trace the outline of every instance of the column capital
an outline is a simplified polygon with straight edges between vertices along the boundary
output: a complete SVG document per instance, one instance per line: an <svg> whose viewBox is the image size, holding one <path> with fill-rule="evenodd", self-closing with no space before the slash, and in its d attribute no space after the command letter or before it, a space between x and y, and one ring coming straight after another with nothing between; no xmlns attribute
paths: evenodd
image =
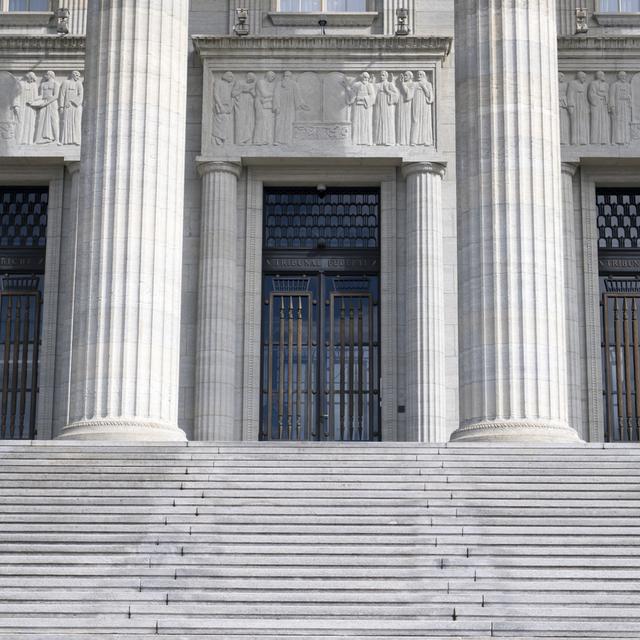
<svg viewBox="0 0 640 640"><path fill-rule="evenodd" d="M446 175L446 165L444 164L433 162L413 162L402 164L402 174L405 179L415 173L428 173L438 175L442 178Z"/></svg>
<svg viewBox="0 0 640 640"><path fill-rule="evenodd" d="M575 175L579 167L579 163L571 162L561 162L561 169L563 174L567 174L571 176Z"/></svg>
<svg viewBox="0 0 640 640"><path fill-rule="evenodd" d="M224 161L199 161L197 164L197 170L201 177L203 177L210 173L220 172L231 173L237 177L241 176L242 166L240 162Z"/></svg>
<svg viewBox="0 0 640 640"><path fill-rule="evenodd" d="M78 161L72 161L74 162L69 162L65 163L65 167L69 174L73 176L79 172L81 167L81 163Z"/></svg>

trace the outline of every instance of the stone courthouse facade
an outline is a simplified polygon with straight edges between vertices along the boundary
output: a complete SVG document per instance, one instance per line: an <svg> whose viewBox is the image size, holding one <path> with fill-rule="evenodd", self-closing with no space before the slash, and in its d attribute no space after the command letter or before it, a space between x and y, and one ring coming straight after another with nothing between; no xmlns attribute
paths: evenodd
<svg viewBox="0 0 640 640"><path fill-rule="evenodd" d="M478 0L5 0L0 0L0 402L2 439L259 440L401 441L500 440L623 442L640 439L640 2L633 0Z"/></svg>

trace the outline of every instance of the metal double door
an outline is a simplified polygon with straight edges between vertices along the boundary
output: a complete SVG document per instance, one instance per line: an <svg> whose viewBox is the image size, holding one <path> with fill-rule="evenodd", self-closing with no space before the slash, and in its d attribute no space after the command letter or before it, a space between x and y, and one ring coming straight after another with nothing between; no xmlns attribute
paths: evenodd
<svg viewBox="0 0 640 640"><path fill-rule="evenodd" d="M374 441L380 439L380 362L379 279L377 275L316 273L312 274L263 275L261 405L261 440L322 441Z"/></svg>

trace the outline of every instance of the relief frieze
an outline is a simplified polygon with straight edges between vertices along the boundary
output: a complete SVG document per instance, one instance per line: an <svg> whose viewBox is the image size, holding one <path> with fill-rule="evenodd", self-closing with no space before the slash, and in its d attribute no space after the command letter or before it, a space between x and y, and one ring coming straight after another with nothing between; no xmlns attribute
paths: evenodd
<svg viewBox="0 0 640 640"><path fill-rule="evenodd" d="M434 119L435 95L433 70L392 70L364 71L360 73L271 71L245 72L224 71L212 73L212 98L208 116L211 120L211 134L204 147L291 147L307 141L333 143L337 141L352 147L434 147Z"/></svg>
<svg viewBox="0 0 640 640"><path fill-rule="evenodd" d="M19 147L33 148L70 146L79 147L81 143L81 126L84 96L83 80L79 71L73 70L61 80L54 71L48 70L39 75L31 71L17 76L5 71L0 72L0 139Z"/></svg>
<svg viewBox="0 0 640 640"><path fill-rule="evenodd" d="M640 74L626 71L608 72L598 70L593 72L580 71L559 73L559 111L561 144L565 146L582 147L589 146L608 146L623 147L635 144L640 140Z"/></svg>

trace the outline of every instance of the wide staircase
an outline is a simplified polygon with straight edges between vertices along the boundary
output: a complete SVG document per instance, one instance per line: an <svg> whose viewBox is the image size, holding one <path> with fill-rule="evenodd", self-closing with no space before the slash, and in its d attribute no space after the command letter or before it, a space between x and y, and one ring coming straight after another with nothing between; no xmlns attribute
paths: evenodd
<svg viewBox="0 0 640 640"><path fill-rule="evenodd" d="M640 638L640 449L636 446L567 446L359 444L283 445L192 443L181 445L136 445L32 442L0 444L0 638L54 640L114 638L270 640L432 638Z"/></svg>

